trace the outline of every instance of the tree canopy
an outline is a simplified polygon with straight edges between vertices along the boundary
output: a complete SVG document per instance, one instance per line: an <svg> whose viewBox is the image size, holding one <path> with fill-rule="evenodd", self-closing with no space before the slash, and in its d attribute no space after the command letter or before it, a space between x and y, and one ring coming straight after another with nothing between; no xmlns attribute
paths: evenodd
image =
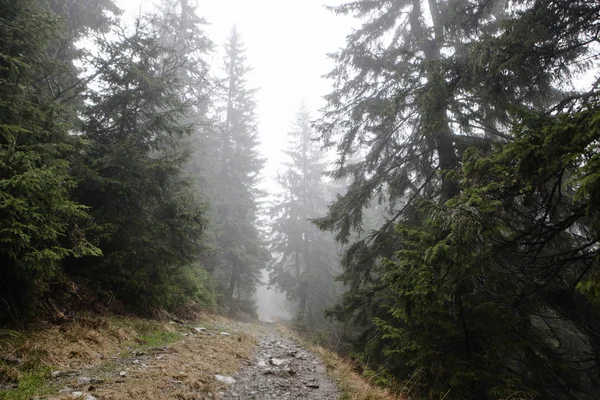
<svg viewBox="0 0 600 400"><path fill-rule="evenodd" d="M593 83L591 92L566 92L576 74L595 66L599 6L590 2L532 1L354 1L334 8L337 13L354 14L365 23L348 37L347 47L334 56L337 66L329 75L336 82L318 126L324 144L337 150L338 158L333 177L351 179L347 192L332 203L326 216L318 221L321 228L335 231L338 241L348 243L341 278L349 287L342 301L329 311L332 316L364 326L363 334L356 338L368 367L379 371L378 375L410 382L415 395L478 399L511 396L520 391L543 398L592 398L598 382L594 329L586 323L595 309L590 299L583 301L582 282L596 267L596 238L591 235L582 210L590 208L566 199L580 188L556 161L566 157L575 169L584 168L580 157L595 151L591 140L572 155L551 152L561 130L571 130L562 140L588 130L597 94ZM375 203L387 204L386 221L356 241L352 232L362 230L363 213ZM575 304L588 304L586 315L575 312Z"/></svg>

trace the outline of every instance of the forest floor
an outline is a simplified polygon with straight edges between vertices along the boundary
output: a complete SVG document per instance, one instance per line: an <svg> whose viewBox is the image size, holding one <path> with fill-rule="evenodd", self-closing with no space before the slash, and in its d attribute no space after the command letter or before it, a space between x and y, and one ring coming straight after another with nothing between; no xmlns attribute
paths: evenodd
<svg viewBox="0 0 600 400"><path fill-rule="evenodd" d="M145 320L136 318L84 316L59 326L50 325L30 332L0 330L0 400L48 399L52 400L82 399L87 400L156 399L317 399L393 399L385 391L373 387L355 373L351 366L327 350L304 343L285 327L259 323L244 323L213 315L204 315L194 322Z"/></svg>

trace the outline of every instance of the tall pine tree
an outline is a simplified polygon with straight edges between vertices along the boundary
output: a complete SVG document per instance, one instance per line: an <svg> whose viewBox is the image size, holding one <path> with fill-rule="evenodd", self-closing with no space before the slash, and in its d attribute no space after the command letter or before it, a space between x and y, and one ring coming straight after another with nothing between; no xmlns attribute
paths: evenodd
<svg viewBox="0 0 600 400"><path fill-rule="evenodd" d="M270 267L270 284L285 292L289 300L293 302L297 319L314 330L324 326L324 309L335 301L337 288L334 278L337 261L336 247L330 235L321 231L310 220L322 216L326 213L327 202L326 193L327 188L323 176L326 163L319 145L315 141L315 134L311 128L309 112L303 104L297 114L292 129L288 134L289 140L288 148L285 152L289 159L284 172L278 176L278 180L283 192L270 209L271 223L271 252L275 255Z"/></svg>
<svg viewBox="0 0 600 400"><path fill-rule="evenodd" d="M375 201L388 204L387 220L371 234L353 242L344 256L342 278L349 286L343 301L331 311L334 316L366 325L360 340L366 358L381 375L419 381L413 387L418 394L477 399L510 395L511 388L527 389L530 394L541 393L544 398L575 398L588 392L593 378L564 373L564 366L586 361L583 354L596 352L593 347L583 347L581 352L562 352L564 335L555 346L537 348L532 344L551 340L555 326L526 330L533 324L544 324L554 315L569 327L567 314L561 315L551 297L541 297L533 310L530 303L501 303L494 294L506 293L504 300L527 293L518 275L509 273L512 260L504 259L503 285L494 272L486 269L491 260L470 254L487 229L457 242L455 229L465 229L452 206L462 191L459 175L465 151L474 146L484 155L494 147L512 141L510 111L522 107L542 111L565 96L560 93L576 68L584 69L595 56L591 45L597 38L598 6L589 2L527 1L514 5L506 1L434 0L350 2L334 9L340 13L352 13L365 20L364 25L349 36L347 47L335 56L338 65L330 75L336 82L319 126L324 144L336 147L339 156L335 177L353 179L346 193L331 205L328 216L320 220L320 227L337 232L337 239L345 243L352 239L352 230L361 230L364 210ZM517 349L509 337L517 331L526 345ZM533 208L519 218L533 219L540 210ZM350 162L354 154L364 154L364 161ZM516 330L493 329L499 322ZM486 314L483 305L501 308ZM544 281L536 281L530 290L542 288ZM562 382L555 387L549 385L552 380ZM562 285L565 294L571 285Z"/></svg>
<svg viewBox="0 0 600 400"><path fill-rule="evenodd" d="M195 199L188 180L182 172L188 156L184 141L194 128L184 121L190 110L182 94L181 69L187 59L186 53L164 44L162 26L153 24L153 19L146 15L139 18L131 30L117 29L115 41L102 40L97 43L101 52L94 65L99 71L96 84L99 89L89 91L85 118L84 137L90 144L83 152L83 167L79 175L81 182L76 191L78 200L89 206L98 228L99 247L103 250L103 258L73 265L70 271L88 278L90 283L98 286L113 298L122 301L132 308L146 312L158 307L172 307L180 305L198 290L185 272L198 253L198 241L205 225L204 212Z"/></svg>
<svg viewBox="0 0 600 400"><path fill-rule="evenodd" d="M255 110L254 90L246 88L246 75L249 71L240 35L234 28L226 46L225 63L225 77L222 84L219 102L219 124L216 131L216 161L214 170L217 192L216 197L212 201L212 210L213 228L216 245L211 258L214 274L220 283L224 300L230 304L236 303L241 306L243 301L248 301L253 293L268 259L261 232L258 227L258 203L262 193L256 187L263 164L258 148L259 144Z"/></svg>
<svg viewBox="0 0 600 400"><path fill-rule="evenodd" d="M58 17L43 8L34 0L3 1L0 5L0 135L0 265L0 320L22 317L21 313L33 311L43 306L45 294L51 282L60 282L62 275L61 261L68 256L99 255L99 250L87 241L83 227L88 219L85 208L72 200L68 191L76 185L68 172L67 157L75 141L69 135L74 116L73 110L58 101L57 93L52 89L55 78L62 75L65 65L47 54L50 44L61 36L61 28Z"/></svg>

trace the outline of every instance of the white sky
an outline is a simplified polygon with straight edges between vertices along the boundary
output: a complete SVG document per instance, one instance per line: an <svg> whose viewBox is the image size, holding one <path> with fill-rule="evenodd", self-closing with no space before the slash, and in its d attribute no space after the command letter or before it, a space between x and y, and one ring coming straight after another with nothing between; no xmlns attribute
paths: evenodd
<svg viewBox="0 0 600 400"><path fill-rule="evenodd" d="M259 132L262 140L261 151L267 162L264 172L265 179L264 186L273 190L273 179L281 163L285 158L280 151L286 147L286 134L303 99L316 119L319 108L323 105L322 96L330 92L330 82L321 77L333 68L333 63L326 55L343 47L346 35L350 32L351 20L338 16L325 9L325 5L339 4L342 0L196 0L198 4L198 15L206 19L209 24L206 28L207 34L218 48L212 61L217 73L222 66L222 48L234 24L244 41L248 63L254 69L248 76L248 87L259 89L256 95ZM155 1L129 0L116 0L117 5L130 15L137 13Z"/></svg>

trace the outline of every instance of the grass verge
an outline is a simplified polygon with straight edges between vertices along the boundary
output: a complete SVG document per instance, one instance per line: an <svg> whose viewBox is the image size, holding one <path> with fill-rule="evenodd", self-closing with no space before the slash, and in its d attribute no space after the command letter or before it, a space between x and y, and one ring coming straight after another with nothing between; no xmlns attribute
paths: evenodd
<svg viewBox="0 0 600 400"><path fill-rule="evenodd" d="M336 383L341 392L340 400L406 400L406 397L393 395L389 390L377 386L371 382L365 377L357 373L353 365L342 358L334 352L302 338L298 333L288 326L280 323L277 328L283 335L308 349L322 360L326 367L328 376Z"/></svg>
<svg viewBox="0 0 600 400"><path fill-rule="evenodd" d="M204 394L216 393L223 389L214 378L215 374L233 374L242 362L250 357L255 346L257 335L253 333L254 325L235 322L219 316L205 315L187 324L139 318L110 316L82 315L61 326L46 325L27 331L0 330L0 400L22 400L40 397L55 399L71 398L69 394L58 394L59 390L66 388L85 392L92 389L95 397L106 399L181 399L204 398ZM77 381L81 377L90 377L101 383L90 386ZM52 377L52 371L62 371L60 377ZM194 329L199 326L207 328L201 332ZM230 335L221 335L220 331L227 331Z"/></svg>
<svg viewBox="0 0 600 400"><path fill-rule="evenodd" d="M145 335L141 335L138 340L141 349L159 347L165 346L177 341L182 337L180 333L165 331L156 331Z"/></svg>
<svg viewBox="0 0 600 400"><path fill-rule="evenodd" d="M5 400L27 400L32 398L33 396L47 394L50 392L47 386L47 382L51 369L47 367L37 367L30 371L22 373L19 377L17 387L14 389L6 391L0 391L0 399Z"/></svg>

